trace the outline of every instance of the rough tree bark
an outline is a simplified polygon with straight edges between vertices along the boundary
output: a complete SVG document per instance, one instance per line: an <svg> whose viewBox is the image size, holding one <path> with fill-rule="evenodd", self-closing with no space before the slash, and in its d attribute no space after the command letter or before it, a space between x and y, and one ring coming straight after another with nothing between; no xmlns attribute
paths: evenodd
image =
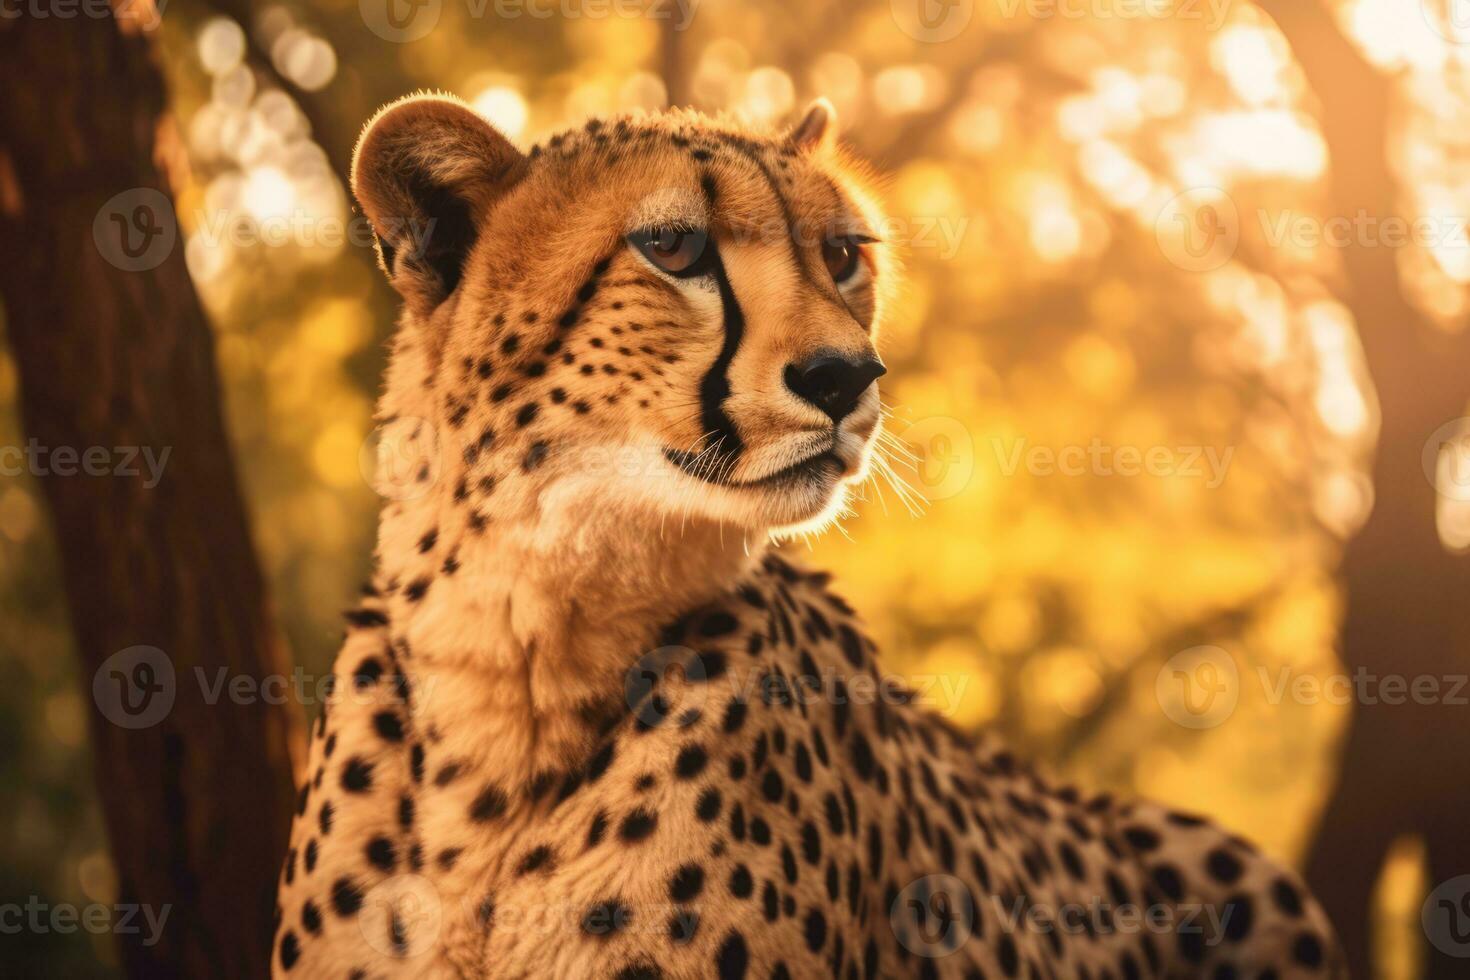
<svg viewBox="0 0 1470 980"><path fill-rule="evenodd" d="M1429 328L1402 296L1394 248L1364 240L1343 250L1347 300L1354 314L1380 404L1382 427L1373 473L1375 507L1365 526L1347 548L1341 572L1348 596L1340 653L1348 673L1441 677L1464 672L1470 638L1470 559L1449 554L1438 541L1435 523L1436 496L1420 462L1425 443L1440 425L1464 415L1470 390L1470 329L1451 334ZM1370 895L1389 843L1400 833L1421 832L1428 843L1430 885L1470 871L1470 836L1464 820L1470 809L1470 711L1447 704L1394 704L1364 701L1356 703L1336 785L1306 870L1344 939L1355 976L1370 976ZM1331 154L1331 214L1350 219L1362 212L1379 220L1399 213L1396 183L1389 164L1391 85L1366 62L1317 0L1259 0L1285 34L1321 105L1322 128ZM1431 977L1463 976L1463 963L1428 949Z"/></svg>
<svg viewBox="0 0 1470 980"><path fill-rule="evenodd" d="M293 758L300 739L295 708L211 693L218 677L286 675L286 659L274 635L223 422L210 329L186 271L180 239L155 268L125 272L118 225L105 212L96 238L93 224L113 196L133 188L169 193L155 161L167 131L165 90L148 35L124 18L22 16L0 21L0 284L6 330L20 374L26 435L49 453L38 476L54 525L82 681L87 690L96 776L119 880L119 902L172 907L160 942L147 948L135 934L117 936L124 968L130 977L259 977L268 974L274 881L286 844L293 802ZM141 728L121 727L94 696L94 676L111 654L136 645L159 647L172 662L174 703L161 720ZM169 449L161 481L149 489L147 475L63 476L54 449L96 447ZM127 200L114 207L135 248L150 240L143 229L171 221L171 212L140 212ZM134 680L165 687L169 678L123 669L121 679L103 674L101 690ZM154 697L140 687L129 692L128 706L149 713Z"/></svg>

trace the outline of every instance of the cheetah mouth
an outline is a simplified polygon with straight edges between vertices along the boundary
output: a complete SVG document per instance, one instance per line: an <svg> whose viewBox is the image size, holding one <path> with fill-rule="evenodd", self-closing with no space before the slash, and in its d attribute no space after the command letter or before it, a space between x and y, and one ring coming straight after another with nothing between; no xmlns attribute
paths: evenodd
<svg viewBox="0 0 1470 980"><path fill-rule="evenodd" d="M668 460L686 474L711 485L735 489L761 489L822 482L840 477L846 473L849 467L836 453L835 444L819 452L760 477L748 480L733 480L728 478L729 464L717 458L713 463L707 455L665 448L664 454Z"/></svg>

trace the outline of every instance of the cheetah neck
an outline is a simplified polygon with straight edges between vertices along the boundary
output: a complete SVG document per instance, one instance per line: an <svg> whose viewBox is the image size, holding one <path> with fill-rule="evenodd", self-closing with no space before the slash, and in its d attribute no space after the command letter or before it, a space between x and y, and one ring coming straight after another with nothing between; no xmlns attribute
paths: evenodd
<svg viewBox="0 0 1470 980"><path fill-rule="evenodd" d="M438 494L385 507L380 528L378 581L390 610L390 630L403 670L412 679L414 727L427 735L431 754L452 760L457 768L514 788L571 769L590 754L606 724L624 710L628 670L657 645L661 630L681 615L731 590L765 551L727 529L695 522L661 528L653 515L562 485L542 486L535 495L506 484L496 489L500 506L482 527L468 525L462 508Z"/></svg>

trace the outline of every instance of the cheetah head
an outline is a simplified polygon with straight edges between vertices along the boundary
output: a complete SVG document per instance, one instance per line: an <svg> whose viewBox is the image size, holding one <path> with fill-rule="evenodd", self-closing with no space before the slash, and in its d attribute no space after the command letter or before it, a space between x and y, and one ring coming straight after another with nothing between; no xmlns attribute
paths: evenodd
<svg viewBox="0 0 1470 980"><path fill-rule="evenodd" d="M842 509L848 490L864 478L880 422L876 333L890 263L878 234L883 222L857 170L836 145L831 107L819 101L791 131L772 136L685 111L593 122L524 153L463 103L443 97L413 97L386 107L366 127L355 156L351 186L378 238L381 262L406 306L385 395L386 410L428 418L445 442L445 488L474 520L490 521L505 508L557 496L585 507L616 499L664 519L707 520L761 532L817 525Z"/></svg>

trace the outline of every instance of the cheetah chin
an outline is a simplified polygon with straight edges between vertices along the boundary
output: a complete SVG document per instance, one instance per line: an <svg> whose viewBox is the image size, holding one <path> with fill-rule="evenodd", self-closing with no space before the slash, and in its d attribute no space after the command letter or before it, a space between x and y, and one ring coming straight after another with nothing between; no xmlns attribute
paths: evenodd
<svg viewBox="0 0 1470 980"><path fill-rule="evenodd" d="M831 107L819 102L787 133L766 133L685 111L594 121L523 153L458 100L425 95L389 105L366 126L354 159L351 189L377 234L381 264L404 303L379 407L381 512L374 578L349 618L332 695L316 723L279 890L273 969L281 977L550 978L1272 978L1344 976L1331 926L1294 873L1202 818L1057 785L1011 756L992 736L958 732L928 695L907 689L882 672L873 642L825 575L795 567L769 545L773 532L821 526L865 475L880 431L877 336L896 276L867 171L837 145Z"/></svg>

